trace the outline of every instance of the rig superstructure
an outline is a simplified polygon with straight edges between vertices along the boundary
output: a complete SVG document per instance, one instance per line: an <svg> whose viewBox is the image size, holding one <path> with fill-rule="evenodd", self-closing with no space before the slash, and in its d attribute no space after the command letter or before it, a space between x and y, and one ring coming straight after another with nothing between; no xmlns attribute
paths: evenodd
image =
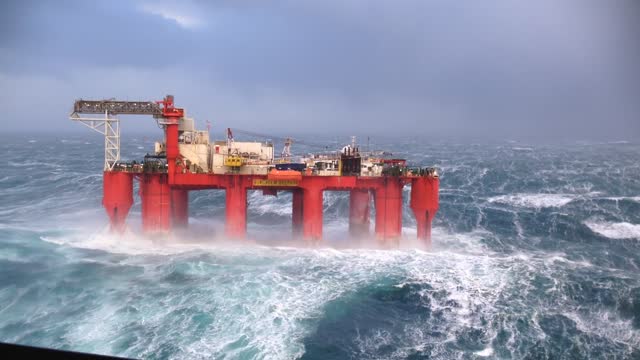
<svg viewBox="0 0 640 360"><path fill-rule="evenodd" d="M160 101L76 100L70 119L81 122L105 135L105 158L103 180L103 204L109 217L111 229L117 232L124 231L126 218L133 203L133 180L139 180L143 231L148 233L165 232L188 225L189 209L189 191L209 189L224 189L226 193L226 235L230 238L245 238L247 221L247 190L260 190L266 195L277 195L278 191L292 191L292 227L294 236L300 236L310 243L316 243L322 239L324 191L350 191L349 232L356 236L365 236L369 233L370 215L370 196L373 196L375 207L375 234L378 241L388 245L397 244L402 232L402 188L411 183L410 206L416 218L418 238L430 245L432 220L437 211L439 178L434 168L407 168L405 159L393 159L369 152L361 152L355 141L339 150L309 155L296 162L291 162L291 145L294 139L286 138L280 159L274 156L274 145L270 142L236 142L229 127L226 140L210 142L209 131L196 130L193 119L186 116L184 109L175 107L173 96L168 95ZM153 155L147 155L142 162L125 163L120 161L120 132L118 114L152 115L164 132L164 141L156 142ZM83 114L99 114L105 117L83 117Z"/></svg>

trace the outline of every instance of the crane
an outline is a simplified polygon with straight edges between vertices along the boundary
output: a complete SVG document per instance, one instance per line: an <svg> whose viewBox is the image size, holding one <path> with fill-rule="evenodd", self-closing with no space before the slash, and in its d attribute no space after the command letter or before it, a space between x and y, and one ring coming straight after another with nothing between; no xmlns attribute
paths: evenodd
<svg viewBox="0 0 640 360"><path fill-rule="evenodd" d="M80 99L75 101L73 109L69 117L71 120L79 122L100 133L105 136L105 157L104 170L107 171L113 170L114 166L120 159L120 127L117 115L149 115L154 116L160 127L171 123L166 120L180 118L184 116L184 109L174 107L174 97L168 94L162 101L122 101L113 99L99 100L86 100ZM104 117L84 117L80 114L104 114Z"/></svg>

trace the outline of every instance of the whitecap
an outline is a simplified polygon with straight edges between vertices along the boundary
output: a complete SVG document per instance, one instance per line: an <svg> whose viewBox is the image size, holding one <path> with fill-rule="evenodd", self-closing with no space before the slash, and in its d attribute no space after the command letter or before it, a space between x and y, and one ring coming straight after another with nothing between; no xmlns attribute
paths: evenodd
<svg viewBox="0 0 640 360"><path fill-rule="evenodd" d="M562 194L538 194L520 193L518 194L496 196L487 199L488 202L493 203L500 203L518 207L535 208L561 207L576 199L574 195Z"/></svg>
<svg viewBox="0 0 640 360"><path fill-rule="evenodd" d="M640 202L640 196L633 196L627 197L622 196L618 197L607 197L601 198L605 200L618 201L628 200L629 201Z"/></svg>
<svg viewBox="0 0 640 360"><path fill-rule="evenodd" d="M609 238L616 239L631 239L635 238L640 239L640 225L636 224L632 224L627 222L621 222L617 223L613 222L608 222L588 221L583 223L593 231L599 234Z"/></svg>
<svg viewBox="0 0 640 360"><path fill-rule="evenodd" d="M475 355L482 357L487 357L493 355L493 353L494 351L492 347L488 347L480 351L475 352Z"/></svg>

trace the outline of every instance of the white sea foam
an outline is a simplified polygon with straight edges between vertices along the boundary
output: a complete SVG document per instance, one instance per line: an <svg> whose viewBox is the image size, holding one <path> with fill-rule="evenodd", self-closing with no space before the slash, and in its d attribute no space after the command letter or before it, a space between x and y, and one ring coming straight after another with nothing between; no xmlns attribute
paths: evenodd
<svg viewBox="0 0 640 360"><path fill-rule="evenodd" d="M629 201L640 202L640 196L632 196L628 197L605 197L601 199L616 201L622 201L627 200Z"/></svg>
<svg viewBox="0 0 640 360"><path fill-rule="evenodd" d="M640 345L639 331L634 328L632 320L620 318L619 314L608 311L598 311L591 314L587 320L584 316L574 312L567 312L562 314L576 323L576 327L580 330L587 333L591 333L604 338L615 339L619 342L636 347Z"/></svg>
<svg viewBox="0 0 640 360"><path fill-rule="evenodd" d="M407 251L309 249L253 247L235 248L220 246L208 248L221 259L234 259L225 263L223 271L213 271L207 267L221 266L210 262L196 263L181 255L160 261L157 266L146 266L145 277L162 278L175 268L159 265L174 261L177 265L190 262L194 265L187 270L189 276L203 279L195 296L188 293L176 292L162 300L162 308L149 297L145 301L128 300L123 304L106 301L100 308L88 314L67 337L76 344L105 344L122 332L130 320L123 319L117 312L124 306L135 307L146 325L151 328L163 326L171 320L172 326L167 336L187 354L206 354L213 357L224 354L231 357L241 357L243 353L256 351L268 358L297 358L304 353L303 339L313 331L313 326L308 326L308 320L321 317L324 306L331 301L362 286L376 281L379 277L401 272L407 267L419 277L431 268L427 276L444 289L451 288L442 278L439 268L463 264L466 270L474 262L468 255L451 259L450 255L411 250ZM216 315L203 333L197 332L189 315L175 321L176 314L185 311L184 303L199 311ZM131 346L145 349L145 353L131 354L144 357L157 351L163 346L162 341L144 342L144 336L138 336L139 342ZM381 340L390 339L383 328L370 339L363 339L363 347L378 347ZM463 303L468 297L457 290L451 295ZM468 279L459 279L458 284L474 284ZM141 258L137 262L154 261ZM190 342L195 337L203 340ZM99 348L107 353L109 348ZM455 274L467 274L464 270ZM261 259L257 266L256 259Z"/></svg>
<svg viewBox="0 0 640 360"><path fill-rule="evenodd" d="M491 321L501 310L495 306L497 300L516 289L520 292L530 291L528 276L542 273L551 278L557 278L553 272L556 267L574 266L562 253L538 255L525 253L504 256L489 251L475 252L483 237L489 235L482 232L448 234L440 228L434 228L434 237L440 245L432 251L409 249L390 250L275 247L231 245L217 242L183 244L167 239L163 241L127 234L123 237L109 235L106 231L90 236L78 234L72 238L43 238L50 242L136 255L113 261L146 269L141 278L160 281L158 291L163 290L163 280L178 268L191 281L197 281L192 290L170 292L158 299L144 287L129 290L130 282L112 284L103 304L75 320L76 326L65 338L77 346L97 346L96 350L109 353L109 344L126 332L137 339L130 347L131 353L119 354L134 357L147 357L159 351L168 338L188 358L225 356L235 358L251 353L263 354L264 359L298 358L305 352L303 340L314 332L327 304L363 287L398 275L399 281L393 285L400 288L414 284L430 284L426 287L418 286L414 295L420 297L442 321L416 319L405 324L400 332L392 334L384 327L370 329L359 334L354 343L363 356L380 353L382 345L399 342L388 358L405 358L431 344L431 354L435 357L450 354L445 344L451 336L480 327L487 328L486 340L496 337L496 330L483 324L484 319ZM198 314L215 314L207 326L199 330L194 327L193 313ZM173 324L162 337L149 336L144 329L165 328L167 323ZM629 324L620 322L618 332L604 335L635 334ZM484 349L474 352L477 357L492 357L496 351L489 344ZM130 317L123 315L123 308L133 308L136 312ZM134 297L118 297L133 292L141 295ZM143 328L131 324L145 323Z"/></svg>
<svg viewBox="0 0 640 360"><path fill-rule="evenodd" d="M622 222L614 223L616 222L593 221L588 221L583 224L589 227L593 231L608 238L617 239L633 239L635 238L640 239L640 225L636 224L632 224L627 222Z"/></svg>
<svg viewBox="0 0 640 360"><path fill-rule="evenodd" d="M504 271L504 263L521 263L516 257L495 258L485 254L481 255L460 254L447 251L431 252L416 251L403 257L394 255L400 259L394 264L402 267L406 273L405 280L396 286L400 288L413 284L429 284L429 287L419 288L416 293L439 319L430 318L427 324L418 318L405 324L400 334L391 335L383 329L370 329L368 338L359 334L357 341L360 352L364 354L376 353L380 347L380 342L385 343L391 341L397 344L396 348L388 358L406 358L417 352L423 351L426 345L432 345L430 352L434 358L451 356L444 344L451 340L450 334L457 334L482 325L477 313L481 309L483 316L491 318L497 311L494 307L495 302L516 280L512 271ZM475 354L479 356L491 356L494 350L490 347ZM487 328L487 337L495 337L495 330ZM433 334L446 334L442 339Z"/></svg>
<svg viewBox="0 0 640 360"><path fill-rule="evenodd" d="M488 347L480 351L475 352L476 355L482 357L487 357L493 355L494 351L492 347Z"/></svg>
<svg viewBox="0 0 640 360"><path fill-rule="evenodd" d="M122 235L114 234L110 233L106 225L101 231L91 234L84 234L80 232L72 235L56 236L41 236L41 240L60 245L64 245L84 249L101 250L116 254L139 255L171 255L195 251L206 251L210 252L217 251L220 246L225 245L228 249L230 244L212 235L204 237L193 234L189 235L189 241L185 241L179 234L159 235L150 235L148 236L128 230ZM244 243L238 243L233 247L242 247Z"/></svg>
<svg viewBox="0 0 640 360"><path fill-rule="evenodd" d="M548 194L542 193L538 194L522 193L517 194L504 195L487 198L487 201L491 203L500 203L518 207L536 208L561 207L576 199L577 195L563 194Z"/></svg>

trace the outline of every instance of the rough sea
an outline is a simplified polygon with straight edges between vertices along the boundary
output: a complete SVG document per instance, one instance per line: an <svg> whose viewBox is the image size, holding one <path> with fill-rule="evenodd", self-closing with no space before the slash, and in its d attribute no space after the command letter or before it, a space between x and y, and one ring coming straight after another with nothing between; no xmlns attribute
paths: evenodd
<svg viewBox="0 0 640 360"><path fill-rule="evenodd" d="M0 135L0 341L84 352L153 359L640 359L640 143L572 142L539 145L510 141L477 143L418 139L386 139L375 144L420 165L440 168L440 209L434 221L433 247L428 251L415 246L415 221L408 205L409 186L405 188L403 238L399 249L379 250L364 241L354 242L348 238L348 193L324 193L326 242L318 248L306 248L291 238L291 196L283 193L275 197L251 191L249 201L249 242L235 243L224 240L224 191L191 192L190 231L165 238L146 238L140 234L140 203L137 197L128 219L130 230L122 237L109 234L106 214L101 207L103 139L89 131L75 135ZM124 136L123 158L140 160L153 146L154 137Z"/></svg>

